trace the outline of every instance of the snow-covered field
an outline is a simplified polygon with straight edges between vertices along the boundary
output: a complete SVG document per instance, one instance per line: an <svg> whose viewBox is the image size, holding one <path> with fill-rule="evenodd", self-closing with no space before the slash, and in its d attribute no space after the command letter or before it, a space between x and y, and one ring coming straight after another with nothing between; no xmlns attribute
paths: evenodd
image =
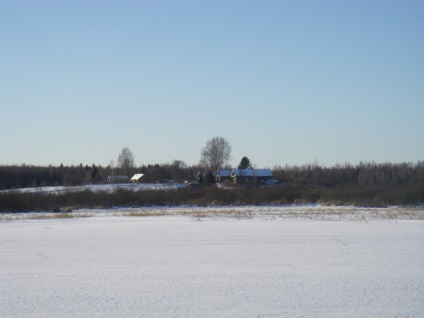
<svg viewBox="0 0 424 318"><path fill-rule="evenodd" d="M0 193L12 193L16 192L21 193L34 193L53 194L57 194L73 192L79 192L88 190L94 192L106 192L110 193L119 190L135 191L160 190L173 190L183 188L187 186L187 184L181 183L123 183L121 184L106 184L92 185L92 184L77 186L49 186L37 187L25 188L9 190L0 190Z"/></svg>
<svg viewBox="0 0 424 318"><path fill-rule="evenodd" d="M54 218L46 214L29 214L16 217L3 215L0 222L0 317L272 317L424 317L424 224L421 211L412 211L407 218L403 210L365 209L327 207L241 208L160 209L105 211L80 211L71 218L61 214Z"/></svg>

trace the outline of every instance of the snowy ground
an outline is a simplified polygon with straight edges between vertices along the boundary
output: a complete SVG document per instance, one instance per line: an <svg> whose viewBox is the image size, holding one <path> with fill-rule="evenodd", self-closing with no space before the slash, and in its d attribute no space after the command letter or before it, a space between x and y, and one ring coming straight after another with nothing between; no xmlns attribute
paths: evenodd
<svg viewBox="0 0 424 318"><path fill-rule="evenodd" d="M70 192L79 192L88 190L94 192L107 192L111 193L117 190L139 191L156 190L173 190L183 188L187 186L187 184L181 183L124 183L122 184L106 184L92 185L92 184L77 186L49 186L39 187L25 188L9 190L0 190L0 193L12 193L16 192L21 193L35 193L54 194L58 194Z"/></svg>
<svg viewBox="0 0 424 318"><path fill-rule="evenodd" d="M48 214L27 215L14 219L4 216L0 223L0 317L256 317L424 317L424 221L411 212L412 217L405 217L395 208L389 213L364 208L360 217L353 217L357 211L336 212L344 208L324 207L287 207L286 214L269 206L270 210L253 208L205 209L162 209L112 211L83 211L76 217L43 218Z"/></svg>

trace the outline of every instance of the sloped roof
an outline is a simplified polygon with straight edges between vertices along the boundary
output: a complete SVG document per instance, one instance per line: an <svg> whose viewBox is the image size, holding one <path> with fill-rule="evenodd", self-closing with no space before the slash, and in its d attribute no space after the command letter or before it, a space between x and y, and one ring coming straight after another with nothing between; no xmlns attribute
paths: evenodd
<svg viewBox="0 0 424 318"><path fill-rule="evenodd" d="M128 180L128 176L120 176L116 175L114 176L108 176L107 179L110 180Z"/></svg>
<svg viewBox="0 0 424 318"><path fill-rule="evenodd" d="M107 179L107 183L127 183L128 181L128 176L108 176Z"/></svg>
<svg viewBox="0 0 424 318"><path fill-rule="evenodd" d="M272 173L270 169L234 169L231 174L232 177L236 176L237 177L243 176L250 177L272 177Z"/></svg>
<svg viewBox="0 0 424 318"><path fill-rule="evenodd" d="M231 177L232 170L229 170L225 169L223 170L217 170L217 173L219 177Z"/></svg>
<svg viewBox="0 0 424 318"><path fill-rule="evenodd" d="M142 177L143 177L144 174L136 174L129 180L133 181L137 181Z"/></svg>

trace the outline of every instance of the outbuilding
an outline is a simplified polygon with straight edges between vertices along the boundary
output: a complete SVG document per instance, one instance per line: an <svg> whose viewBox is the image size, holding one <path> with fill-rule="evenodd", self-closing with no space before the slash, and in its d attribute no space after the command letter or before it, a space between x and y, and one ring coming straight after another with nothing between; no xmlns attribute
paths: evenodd
<svg viewBox="0 0 424 318"><path fill-rule="evenodd" d="M216 178L216 182L219 183L225 182L226 181L230 181L232 180L231 176L232 170L226 169L222 169L224 170L217 170Z"/></svg>
<svg viewBox="0 0 424 318"><path fill-rule="evenodd" d="M141 179L144 175L145 174L138 173L140 174L135 174L130 180L131 183L139 183Z"/></svg>
<svg viewBox="0 0 424 318"><path fill-rule="evenodd" d="M112 184L124 183L128 183L128 176L108 176L106 182Z"/></svg>
<svg viewBox="0 0 424 318"><path fill-rule="evenodd" d="M238 184L256 184L264 182L264 181L272 178L272 173L270 169L235 169L231 171L231 176L233 183Z"/></svg>

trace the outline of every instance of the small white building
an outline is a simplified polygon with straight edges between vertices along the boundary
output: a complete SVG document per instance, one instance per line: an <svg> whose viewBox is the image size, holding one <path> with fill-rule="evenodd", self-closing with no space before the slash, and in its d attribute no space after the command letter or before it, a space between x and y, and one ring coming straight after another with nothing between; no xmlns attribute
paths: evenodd
<svg viewBox="0 0 424 318"><path fill-rule="evenodd" d="M140 173L139 174L135 174L130 180L131 183L136 183L140 182L141 178L145 175Z"/></svg>

